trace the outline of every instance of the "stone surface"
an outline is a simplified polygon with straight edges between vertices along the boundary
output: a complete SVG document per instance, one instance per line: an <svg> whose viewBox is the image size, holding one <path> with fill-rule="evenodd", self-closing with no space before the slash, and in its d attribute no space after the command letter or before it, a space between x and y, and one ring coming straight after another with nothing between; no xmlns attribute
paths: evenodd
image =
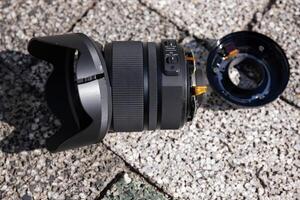
<svg viewBox="0 0 300 200"><path fill-rule="evenodd" d="M26 48L26 42L33 36L67 32L75 23L74 32L83 32L103 44L113 40L128 40L159 41L164 38L180 39L183 45L194 50L198 58L198 68L204 69L208 51L190 36L186 37L186 30L209 43L229 32L246 28L251 21L254 29L267 34L280 43L287 52L291 64L292 82L283 97L299 106L297 97L299 85L299 39L299 10L297 1L277 2L262 16L269 1L224 1L220 2L202 1L173 1L167 0L155 2L151 0L129 1L98 1L94 5L92 0L87 2L43 1L0 1L0 94L0 182L0 199L93 199L98 197L104 187L125 169L123 161L101 144L55 154L51 154L44 149L45 139L54 133L59 127L60 123L47 108L44 97L44 86L52 66L23 53ZM300 160L299 156L300 146L300 110L280 100L259 109L238 109L231 107L212 92L206 95L208 99L198 111L194 121L185 125L181 130L167 131L148 131L137 133L109 133L104 143L127 162L164 191L177 199L297 199L300 195ZM165 197L142 179L129 172L105 193L105 199L127 198L141 199L150 195L158 199Z"/></svg>
<svg viewBox="0 0 300 200"><path fill-rule="evenodd" d="M129 40L152 41L159 41L166 38L173 39L178 39L181 37L181 33L171 24L167 22L157 14L143 6L136 1L132 0L128 1L123 1L114 0L110 1L101 1L97 3L94 9L88 12L87 16L80 21L74 28L74 32L82 32L104 45L106 42L110 42L113 40Z"/></svg>
<svg viewBox="0 0 300 200"><path fill-rule="evenodd" d="M267 0L252 0L248 1L232 0L219 1L201 0L186 1L178 0L164 0L160 1L150 0L139 0L149 7L156 10L168 19L172 21L180 27L181 29L186 30L202 39L217 39L233 31L237 31L242 29L246 29L248 24L252 19L255 13L263 11L269 1Z"/></svg>
<svg viewBox="0 0 300 200"><path fill-rule="evenodd" d="M299 164L299 147L300 111L279 100L265 107L251 110L247 109L233 109L215 96L197 111L196 119L192 123L185 126L180 130L168 131L156 131L137 133L112 133L105 138L105 142L131 164L147 176L168 193L178 199L241 199L245 198L252 199L262 198L283 199L296 199L299 194L299 179L300 175Z"/></svg>
<svg viewBox="0 0 300 200"><path fill-rule="evenodd" d="M93 145L87 147L55 154L51 154L43 148L45 144L45 139L58 130L60 123L51 113L46 105L42 86L47 75L47 65L27 55L15 52L1 52L0 57L0 156L1 161L0 166L0 199L91 199L97 197L102 190L114 177L117 174L124 170L124 164L122 160L111 153L103 144ZM33 81L36 84L28 84ZM40 71L37 69L45 69Z"/></svg>
<svg viewBox="0 0 300 200"><path fill-rule="evenodd" d="M198 111L193 122L185 125L181 130L157 131L148 131L140 133L111 133L106 136L105 143L132 165L148 177L166 192L177 199L216 199L220 198L229 199L255 199L259 198L266 199L294 199L300 195L298 187L300 174L299 166L300 162L299 156L300 126L300 111L280 100L274 102L263 107L255 109L238 109L229 105L212 92L207 95L207 99ZM200 69L204 67L207 54L206 50L191 38L186 38L182 43L187 47L194 49L197 56L201 58L198 64Z"/></svg>
<svg viewBox="0 0 300 200"><path fill-rule="evenodd" d="M66 32L84 13L87 9L93 5L93 1L82 1L78 0L66 1L62 0L56 1L43 0L39 1L25 0L27 1L17 0L13 1L7 0L0 1L0 50L19 50L26 51L28 40L35 36L48 35L62 33Z"/></svg>
<svg viewBox="0 0 300 200"><path fill-rule="evenodd" d="M135 174L133 173L125 173L117 182L112 185L112 186L101 199L106 200L123 200L138 199L143 200L141 199L154 200L167 200L167 199L164 195L160 193L152 186L143 179Z"/></svg>
<svg viewBox="0 0 300 200"><path fill-rule="evenodd" d="M102 190L114 177L118 173L123 170L123 166L120 160L114 156L101 144L99 144L77 150L54 154L51 154L44 150L35 150L30 152L26 151L16 154L8 154L4 152L0 152L1 163L0 166L0 195L1 199L76 199L93 199L97 197ZM10 130L5 130L6 125L1 124L1 135L6 134Z"/></svg>
<svg viewBox="0 0 300 200"><path fill-rule="evenodd" d="M300 33L300 6L299 8L300 0L293 0L291 1L277 1L271 8L264 16L258 15L258 23L254 26L254 30L258 31L262 33L266 34L271 37L281 45L285 51L289 60L291 68L291 76L290 81L288 87L283 96L287 99L300 107L300 43L299 37Z"/></svg>

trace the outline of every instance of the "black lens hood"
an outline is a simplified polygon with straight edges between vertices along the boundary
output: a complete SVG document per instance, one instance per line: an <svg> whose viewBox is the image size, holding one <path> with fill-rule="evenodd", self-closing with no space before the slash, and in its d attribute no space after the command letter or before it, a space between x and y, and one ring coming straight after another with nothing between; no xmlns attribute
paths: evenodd
<svg viewBox="0 0 300 200"><path fill-rule="evenodd" d="M229 34L219 40L209 54L208 58L206 71L208 80L211 87L222 97L230 103L239 107L255 107L264 105L276 99L285 89L288 83L290 73L288 60L284 52L278 44L268 37L257 32L245 31L242 31ZM255 65L261 68L262 79L256 88L252 89L245 89L237 86L229 79L229 66L231 66L243 59L248 59L248 64L244 63L240 62L239 65L247 65L251 70Z"/></svg>
<svg viewBox="0 0 300 200"><path fill-rule="evenodd" d="M102 55L102 47L91 39L83 34L74 33L76 34L69 34L45 37L32 38L28 45L28 50L31 55L44 60L52 64L54 68L46 84L46 99L49 106L52 111L62 122L62 126L58 132L46 140L46 146L48 150L55 152L78 147L91 144L98 142L103 138L110 127L111 116L112 112L111 99L111 89L104 59Z"/></svg>

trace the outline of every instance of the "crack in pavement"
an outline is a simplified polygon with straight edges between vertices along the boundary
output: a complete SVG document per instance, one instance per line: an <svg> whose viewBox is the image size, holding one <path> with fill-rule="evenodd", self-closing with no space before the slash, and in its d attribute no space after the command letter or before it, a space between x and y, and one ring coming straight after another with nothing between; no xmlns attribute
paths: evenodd
<svg viewBox="0 0 300 200"><path fill-rule="evenodd" d="M76 25L81 22L83 18L85 18L90 10L94 9L98 2L99 1L94 1L91 5L91 6L87 8L85 12L73 23L67 31L68 32L72 32Z"/></svg>
<svg viewBox="0 0 300 200"><path fill-rule="evenodd" d="M102 142L103 145L110 151L115 155L121 159L124 162L126 167L132 172L143 178L148 184L152 186L159 192L165 195L168 199L173 200L173 198L171 194L170 194L166 191L158 186L146 176L140 172L140 171L130 164L121 156L109 147L109 146Z"/></svg>
<svg viewBox="0 0 300 200"><path fill-rule="evenodd" d="M142 0L138 0L138 3L142 5L142 6L146 8L150 11L155 13L160 17L163 19L167 19L166 21L170 23L176 27L176 29L180 31L181 32L187 32L189 31L182 28L172 20L170 19L166 16L165 16L156 9L152 7L147 5L146 3L142 2Z"/></svg>
<svg viewBox="0 0 300 200"><path fill-rule="evenodd" d="M180 44L182 42L184 38L189 37L191 37L195 39L197 43L201 44L203 46L207 49L209 50L211 47L211 46L208 41L202 39L192 34L188 31L188 29L181 28L178 24L169 18L170 17L165 16L156 9L150 6L143 2L141 1L143 0L138 0L139 3L146 8L152 12L156 13L156 14L167 22L168 22L174 26L177 30L183 34L183 36L177 40Z"/></svg>
<svg viewBox="0 0 300 200"><path fill-rule="evenodd" d="M258 11L254 13L252 18L248 23L245 28L247 30L252 31L254 26L258 23L257 16L258 13L261 13L263 17L264 16L265 16L266 13L270 10L271 10L272 6L276 3L276 0L269 0L268 4L267 4L263 10L264 11Z"/></svg>
<svg viewBox="0 0 300 200"><path fill-rule="evenodd" d="M291 106L296 108L300 110L300 106L299 106L295 103L289 100L283 96L278 97L284 102L290 105Z"/></svg>
<svg viewBox="0 0 300 200"><path fill-rule="evenodd" d="M266 184L260 176L260 172L262 171L263 167L262 165L256 172L255 175L256 177L259 181L262 187L265 189L267 186Z"/></svg>
<svg viewBox="0 0 300 200"><path fill-rule="evenodd" d="M124 175L125 172L123 171L119 173L115 175L115 176L102 190L99 195L95 200L99 200L103 199L107 192L112 188L114 184L118 182Z"/></svg>

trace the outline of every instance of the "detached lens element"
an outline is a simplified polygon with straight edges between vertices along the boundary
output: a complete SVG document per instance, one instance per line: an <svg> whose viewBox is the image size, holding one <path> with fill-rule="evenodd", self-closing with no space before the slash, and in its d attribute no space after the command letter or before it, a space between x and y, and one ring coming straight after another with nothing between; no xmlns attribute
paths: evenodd
<svg viewBox="0 0 300 200"><path fill-rule="evenodd" d="M226 100L238 106L250 107L261 106L266 104L276 99L283 91L286 87L289 79L289 64L284 52L276 42L264 35L254 32L243 31L230 34L219 40L209 55L207 65L207 77L212 88Z"/></svg>

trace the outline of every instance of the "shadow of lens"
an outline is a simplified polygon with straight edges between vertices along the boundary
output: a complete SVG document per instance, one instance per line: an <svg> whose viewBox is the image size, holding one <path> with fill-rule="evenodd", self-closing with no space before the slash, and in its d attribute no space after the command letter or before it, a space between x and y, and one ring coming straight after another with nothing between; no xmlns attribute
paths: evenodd
<svg viewBox="0 0 300 200"><path fill-rule="evenodd" d="M3 152L14 153L42 148L45 146L45 139L52 135L57 130L60 125L59 121L54 117L48 109L44 96L44 85L51 70L51 66L34 58L30 55L26 55L20 52L12 51L2 51L0 55L0 121L1 130L0 135L0 147Z"/></svg>

